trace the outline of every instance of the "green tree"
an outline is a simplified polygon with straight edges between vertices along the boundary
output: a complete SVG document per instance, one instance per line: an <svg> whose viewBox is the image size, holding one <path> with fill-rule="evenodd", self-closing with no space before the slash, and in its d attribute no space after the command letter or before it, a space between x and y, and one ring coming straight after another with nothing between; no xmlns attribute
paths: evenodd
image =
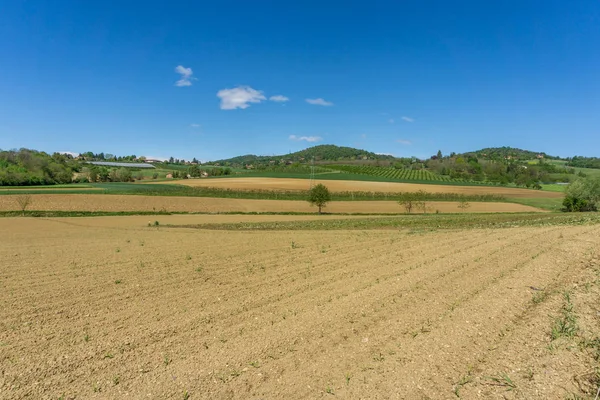
<svg viewBox="0 0 600 400"><path fill-rule="evenodd" d="M94 168L90 168L88 173L89 181L94 182L96 182L98 178L98 171Z"/></svg>
<svg viewBox="0 0 600 400"><path fill-rule="evenodd" d="M437 159L442 159L443 157L443 155L441 151L442 150L438 150L437 155Z"/></svg>
<svg viewBox="0 0 600 400"><path fill-rule="evenodd" d="M308 200L310 204L318 207L318 213L322 215L322 210L326 205L327 203L331 201L331 195L328 189L324 184L318 184L309 190L309 196Z"/></svg>
<svg viewBox="0 0 600 400"><path fill-rule="evenodd" d="M563 202L563 211L569 212L588 211L596 211L597 207L600 202L600 177L594 177L580 178L570 184L567 188L565 198Z"/></svg>

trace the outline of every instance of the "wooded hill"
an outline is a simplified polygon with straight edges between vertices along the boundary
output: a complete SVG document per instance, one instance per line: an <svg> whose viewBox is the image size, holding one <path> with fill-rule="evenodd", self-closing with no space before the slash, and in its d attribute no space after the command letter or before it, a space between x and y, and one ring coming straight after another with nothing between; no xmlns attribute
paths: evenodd
<svg viewBox="0 0 600 400"><path fill-rule="evenodd" d="M510 147L495 147L491 148L486 148L461 154L461 155L466 157L473 156L480 158L491 160L503 160L507 159L522 160L531 160L539 158L550 159L561 159L558 157L551 156L543 152L536 152Z"/></svg>
<svg viewBox="0 0 600 400"><path fill-rule="evenodd" d="M264 156L260 156L249 154L227 159L217 160L210 163L228 164L237 165L278 163L282 161L306 163L311 161L314 157L315 161L329 161L352 160L393 160L395 157L388 155L382 155L360 149L333 145L319 145L296 152L282 155Z"/></svg>

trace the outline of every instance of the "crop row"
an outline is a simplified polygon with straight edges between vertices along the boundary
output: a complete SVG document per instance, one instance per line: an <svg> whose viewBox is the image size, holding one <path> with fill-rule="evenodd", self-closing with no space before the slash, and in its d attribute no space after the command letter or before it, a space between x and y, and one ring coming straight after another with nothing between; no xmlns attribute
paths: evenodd
<svg viewBox="0 0 600 400"><path fill-rule="evenodd" d="M338 165L333 165L329 168L344 172L358 174L384 177L385 178L408 181L412 180L419 181L459 181L446 176L439 175L423 169L417 170L399 169L393 168L372 166Z"/></svg>

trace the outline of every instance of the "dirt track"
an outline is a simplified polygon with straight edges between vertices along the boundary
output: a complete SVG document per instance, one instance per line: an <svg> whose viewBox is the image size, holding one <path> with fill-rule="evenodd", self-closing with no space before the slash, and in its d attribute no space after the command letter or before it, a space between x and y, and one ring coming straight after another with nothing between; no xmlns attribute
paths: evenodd
<svg viewBox="0 0 600 400"><path fill-rule="evenodd" d="M561 198L563 193L505 187L471 186L399 183L360 181L328 180L315 180L315 183L322 183L334 192L345 191L367 191L395 193L400 192L414 192L422 190L432 193L486 194L495 194L515 198ZM212 187L248 190L252 189L273 190L308 190L310 186L310 181L305 179L273 178L260 178L225 178L180 180L160 183L167 183L180 184L195 187Z"/></svg>
<svg viewBox="0 0 600 400"><path fill-rule="evenodd" d="M41 194L33 195L30 210L59 211L154 211L221 212L239 211L244 212L316 212L316 209L304 201L257 200L159 196L104 195L65 194ZM395 201L346 201L329 203L324 211L332 213L401 213L405 210ZM479 203L472 202L466 212L545 212L543 210L528 206L510 203L483 202ZM457 202L427 202L428 212L462 212ZM0 196L0 210L18 210L18 204L14 196Z"/></svg>
<svg viewBox="0 0 600 400"><path fill-rule="evenodd" d="M0 363L0 397L6 399L37 398L183 398L187 392L190 399L297 399L301 398L452 399L459 388L462 398L563 399L570 393L580 393L574 379L591 369L583 360L583 351L557 341L549 348L549 331L563 291L572 289L582 330L587 322L593 323L600 292L594 283L585 290L581 280L599 268L600 226L521 228L415 233L393 231L235 232L141 227L135 218L48 219L0 218L3 235L0 251ZM518 389L510 391L486 379L507 372ZM530 286L547 290L548 300L534 305ZM590 310L591 320L581 313Z"/></svg>

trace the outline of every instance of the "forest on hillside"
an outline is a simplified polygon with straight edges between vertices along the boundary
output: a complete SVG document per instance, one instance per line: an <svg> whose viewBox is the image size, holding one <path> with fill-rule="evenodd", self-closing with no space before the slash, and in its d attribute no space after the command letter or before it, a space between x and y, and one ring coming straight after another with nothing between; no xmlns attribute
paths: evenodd
<svg viewBox="0 0 600 400"><path fill-rule="evenodd" d="M318 145L300 151L282 155L264 156L260 156L249 154L215 161L210 163L225 165L237 165L242 166L248 164L252 164L256 167L258 165L281 164L297 162L306 163L312 160L319 161L359 160L393 160L394 156L378 154L364 150L348 147L332 145Z"/></svg>
<svg viewBox="0 0 600 400"><path fill-rule="evenodd" d="M50 155L46 153L27 149L19 149L21 150L0 151L0 185L7 186L46 185L68 183L72 182L73 173L80 170L81 165L69 155L57 153Z"/></svg>

